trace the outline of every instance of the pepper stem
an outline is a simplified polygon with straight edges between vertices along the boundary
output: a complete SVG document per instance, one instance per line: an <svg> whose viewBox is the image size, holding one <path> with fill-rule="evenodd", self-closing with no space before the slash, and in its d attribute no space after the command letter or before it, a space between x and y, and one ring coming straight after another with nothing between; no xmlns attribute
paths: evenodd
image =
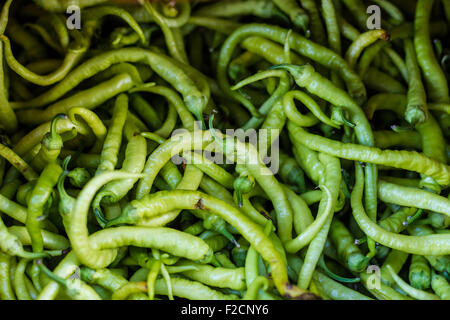
<svg viewBox="0 0 450 320"><path fill-rule="evenodd" d="M58 136L57 129L57 123L59 119L65 119L68 117L64 114L57 114L53 119L51 123L50 133L52 137L52 139L56 138L57 134Z"/></svg>
<svg viewBox="0 0 450 320"><path fill-rule="evenodd" d="M360 278L359 277L353 278L345 278L335 274L328 268L325 262L323 255L321 255L319 261L319 265L328 276L333 279L340 282L345 283L355 283L360 282Z"/></svg>
<svg viewBox="0 0 450 320"><path fill-rule="evenodd" d="M66 190L64 186L65 180L69 172L70 171L64 170L61 174L58 180L57 185L58 192L61 198L63 198L70 197Z"/></svg>
<svg viewBox="0 0 450 320"><path fill-rule="evenodd" d="M21 257L21 258L30 259L30 260L40 258L46 258L50 256L47 252L29 252L24 250L20 252L17 255Z"/></svg>
<svg viewBox="0 0 450 320"><path fill-rule="evenodd" d="M406 221L403 222L403 225L409 225L411 224L422 216L424 210L420 209L412 216L408 216Z"/></svg>
<svg viewBox="0 0 450 320"><path fill-rule="evenodd" d="M237 200L239 209L240 208L241 208L243 204L243 199L241 191L238 188L236 191Z"/></svg>
<svg viewBox="0 0 450 320"><path fill-rule="evenodd" d="M239 244L233 236L226 228L226 226L222 225L220 227L216 228L216 231L223 235L226 238L231 242L238 248L240 248L240 246Z"/></svg>
<svg viewBox="0 0 450 320"><path fill-rule="evenodd" d="M336 107L332 110L334 111L333 114L335 117L335 119L332 119L338 122L341 122L348 127L352 128L356 127L356 125L347 119L347 118L342 107Z"/></svg>
<svg viewBox="0 0 450 320"><path fill-rule="evenodd" d="M354 243L356 244L354 245L360 245L366 242L367 242L367 237L365 236L359 239L355 239Z"/></svg>
<svg viewBox="0 0 450 320"><path fill-rule="evenodd" d="M122 215L116 218L109 220L107 220L102 214L101 216L104 220L105 221L104 228L106 228L123 223L125 224L130 222L126 219L128 219L126 216ZM95 208L94 211L96 214L96 218L97 216L97 214ZM99 217L101 220L100 216Z"/></svg>
<svg viewBox="0 0 450 320"><path fill-rule="evenodd" d="M105 228L110 221L104 217L100 205L100 203L96 203L95 205L94 203L94 213L97 221L99 225L103 228Z"/></svg>
<svg viewBox="0 0 450 320"><path fill-rule="evenodd" d="M44 265L42 260L40 259L39 259L35 261L41 271L48 277L52 280L65 287L67 287L67 283L66 279L63 278L58 276L51 271Z"/></svg>

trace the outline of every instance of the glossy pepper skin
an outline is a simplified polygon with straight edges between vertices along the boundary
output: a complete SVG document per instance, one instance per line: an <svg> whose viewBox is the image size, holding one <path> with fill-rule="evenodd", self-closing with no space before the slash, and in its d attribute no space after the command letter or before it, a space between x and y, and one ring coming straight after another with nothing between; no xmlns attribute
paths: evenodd
<svg viewBox="0 0 450 320"><path fill-rule="evenodd" d="M59 177L62 172L62 168L57 163L53 162L47 165L35 185L28 201L28 209L27 218L25 224L32 240L33 251L40 252L43 250L43 242L41 233L40 220L45 217L44 214L44 207L49 200L53 191L53 187L57 184Z"/></svg>

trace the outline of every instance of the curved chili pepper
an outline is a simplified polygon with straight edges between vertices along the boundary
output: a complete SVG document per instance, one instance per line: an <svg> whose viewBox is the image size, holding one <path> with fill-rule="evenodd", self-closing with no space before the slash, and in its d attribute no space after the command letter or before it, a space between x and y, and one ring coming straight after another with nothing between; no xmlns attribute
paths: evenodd
<svg viewBox="0 0 450 320"><path fill-rule="evenodd" d="M353 214L358 224L366 234L379 243L388 247L414 254L427 255L439 255L448 254L450 251L446 244L448 241L446 235L434 235L418 237L393 234L384 230L372 222L367 217L359 201L361 199L363 187L363 176L362 169L359 164L356 168L357 178L357 184L354 188L352 194L352 202Z"/></svg>
<svg viewBox="0 0 450 320"><path fill-rule="evenodd" d="M56 163L52 162L46 166L33 189L28 202L28 212L25 224L32 240L33 251L38 252L42 252L43 248L43 241L41 232L40 221L41 219L45 218L44 213L44 207L50 197L54 187L57 183L59 177L63 169Z"/></svg>
<svg viewBox="0 0 450 320"><path fill-rule="evenodd" d="M38 171L42 171L47 164L51 163L56 161L58 157L63 146L63 142L62 137L58 134L57 129L57 122L61 119L67 119L66 115L61 114L54 117L51 124L49 132L45 134L42 140L41 144L41 148L39 152L33 160L31 166L38 170Z"/></svg>
<svg viewBox="0 0 450 320"><path fill-rule="evenodd" d="M9 102L8 95L8 91L5 85L5 71L2 63L0 66L0 81L1 85L0 90L0 99L1 103L0 112L0 127L4 129L9 132L12 132L16 130L18 125L18 121L16 116ZM12 0L9 0L5 2L0 15L0 35L4 34L8 21L9 10ZM0 57L3 62L3 41L0 45Z"/></svg>

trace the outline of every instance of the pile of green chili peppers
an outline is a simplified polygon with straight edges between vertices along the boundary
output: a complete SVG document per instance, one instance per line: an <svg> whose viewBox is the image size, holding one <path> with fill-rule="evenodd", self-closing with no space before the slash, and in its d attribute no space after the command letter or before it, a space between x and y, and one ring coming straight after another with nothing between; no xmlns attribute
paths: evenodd
<svg viewBox="0 0 450 320"><path fill-rule="evenodd" d="M159 300L164 299L281 300L285 299L366 300L450 300L450 128L449 67L450 0L236 0L224 1L2 0L0 20L0 300ZM254 132L267 134L253 143L244 139Z"/></svg>

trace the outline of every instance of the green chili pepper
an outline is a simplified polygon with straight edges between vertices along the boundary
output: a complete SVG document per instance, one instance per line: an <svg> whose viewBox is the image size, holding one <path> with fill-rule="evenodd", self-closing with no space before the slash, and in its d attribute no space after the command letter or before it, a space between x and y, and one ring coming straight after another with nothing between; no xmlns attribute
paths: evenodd
<svg viewBox="0 0 450 320"><path fill-rule="evenodd" d="M442 276L434 272L432 272L432 276L431 285L433 289L439 297L443 300L448 300L450 297L450 286L447 280Z"/></svg>
<svg viewBox="0 0 450 320"><path fill-rule="evenodd" d="M360 196L362 196L363 182L363 176L362 169L359 164L356 168L357 178L357 187L354 188L352 194L352 201L353 215L358 224L365 233L379 243L388 247L410 253L422 255L444 255L449 253L448 249L445 244L447 240L445 235L433 235L420 237L400 235L388 232L379 227L368 219L360 203ZM436 247L439 242L442 246Z"/></svg>
<svg viewBox="0 0 450 320"><path fill-rule="evenodd" d="M45 135L44 136L41 143L41 148L39 152L33 160L31 164L32 167L41 172L47 164L56 161L59 155L63 145L63 141L61 137L57 132L57 122L61 119L68 118L64 115L57 115L53 120L50 128L50 132Z"/></svg>
<svg viewBox="0 0 450 320"><path fill-rule="evenodd" d="M6 71L4 68L3 63L0 67L0 81L1 85L0 90L0 99L1 103L0 112L0 127L9 132L13 132L17 129L18 123L17 118L8 100L8 91L5 82L5 76ZM3 35L8 24L8 20L9 10L12 0L9 0L5 2L0 15L0 34ZM1 53L0 55L3 62L3 41L0 45Z"/></svg>
<svg viewBox="0 0 450 320"><path fill-rule="evenodd" d="M431 284L431 271L427 261L423 256L417 255L412 255L411 259L411 263L409 269L409 281L412 286L418 289L424 290L429 288Z"/></svg>
<svg viewBox="0 0 450 320"><path fill-rule="evenodd" d="M45 219L44 212L44 207L49 200L54 187L57 183L59 177L63 169L58 164L53 162L48 164L44 169L41 175L35 185L28 201L28 212L25 224L32 240L33 251L40 252L43 250L43 242L40 224L40 220Z"/></svg>

